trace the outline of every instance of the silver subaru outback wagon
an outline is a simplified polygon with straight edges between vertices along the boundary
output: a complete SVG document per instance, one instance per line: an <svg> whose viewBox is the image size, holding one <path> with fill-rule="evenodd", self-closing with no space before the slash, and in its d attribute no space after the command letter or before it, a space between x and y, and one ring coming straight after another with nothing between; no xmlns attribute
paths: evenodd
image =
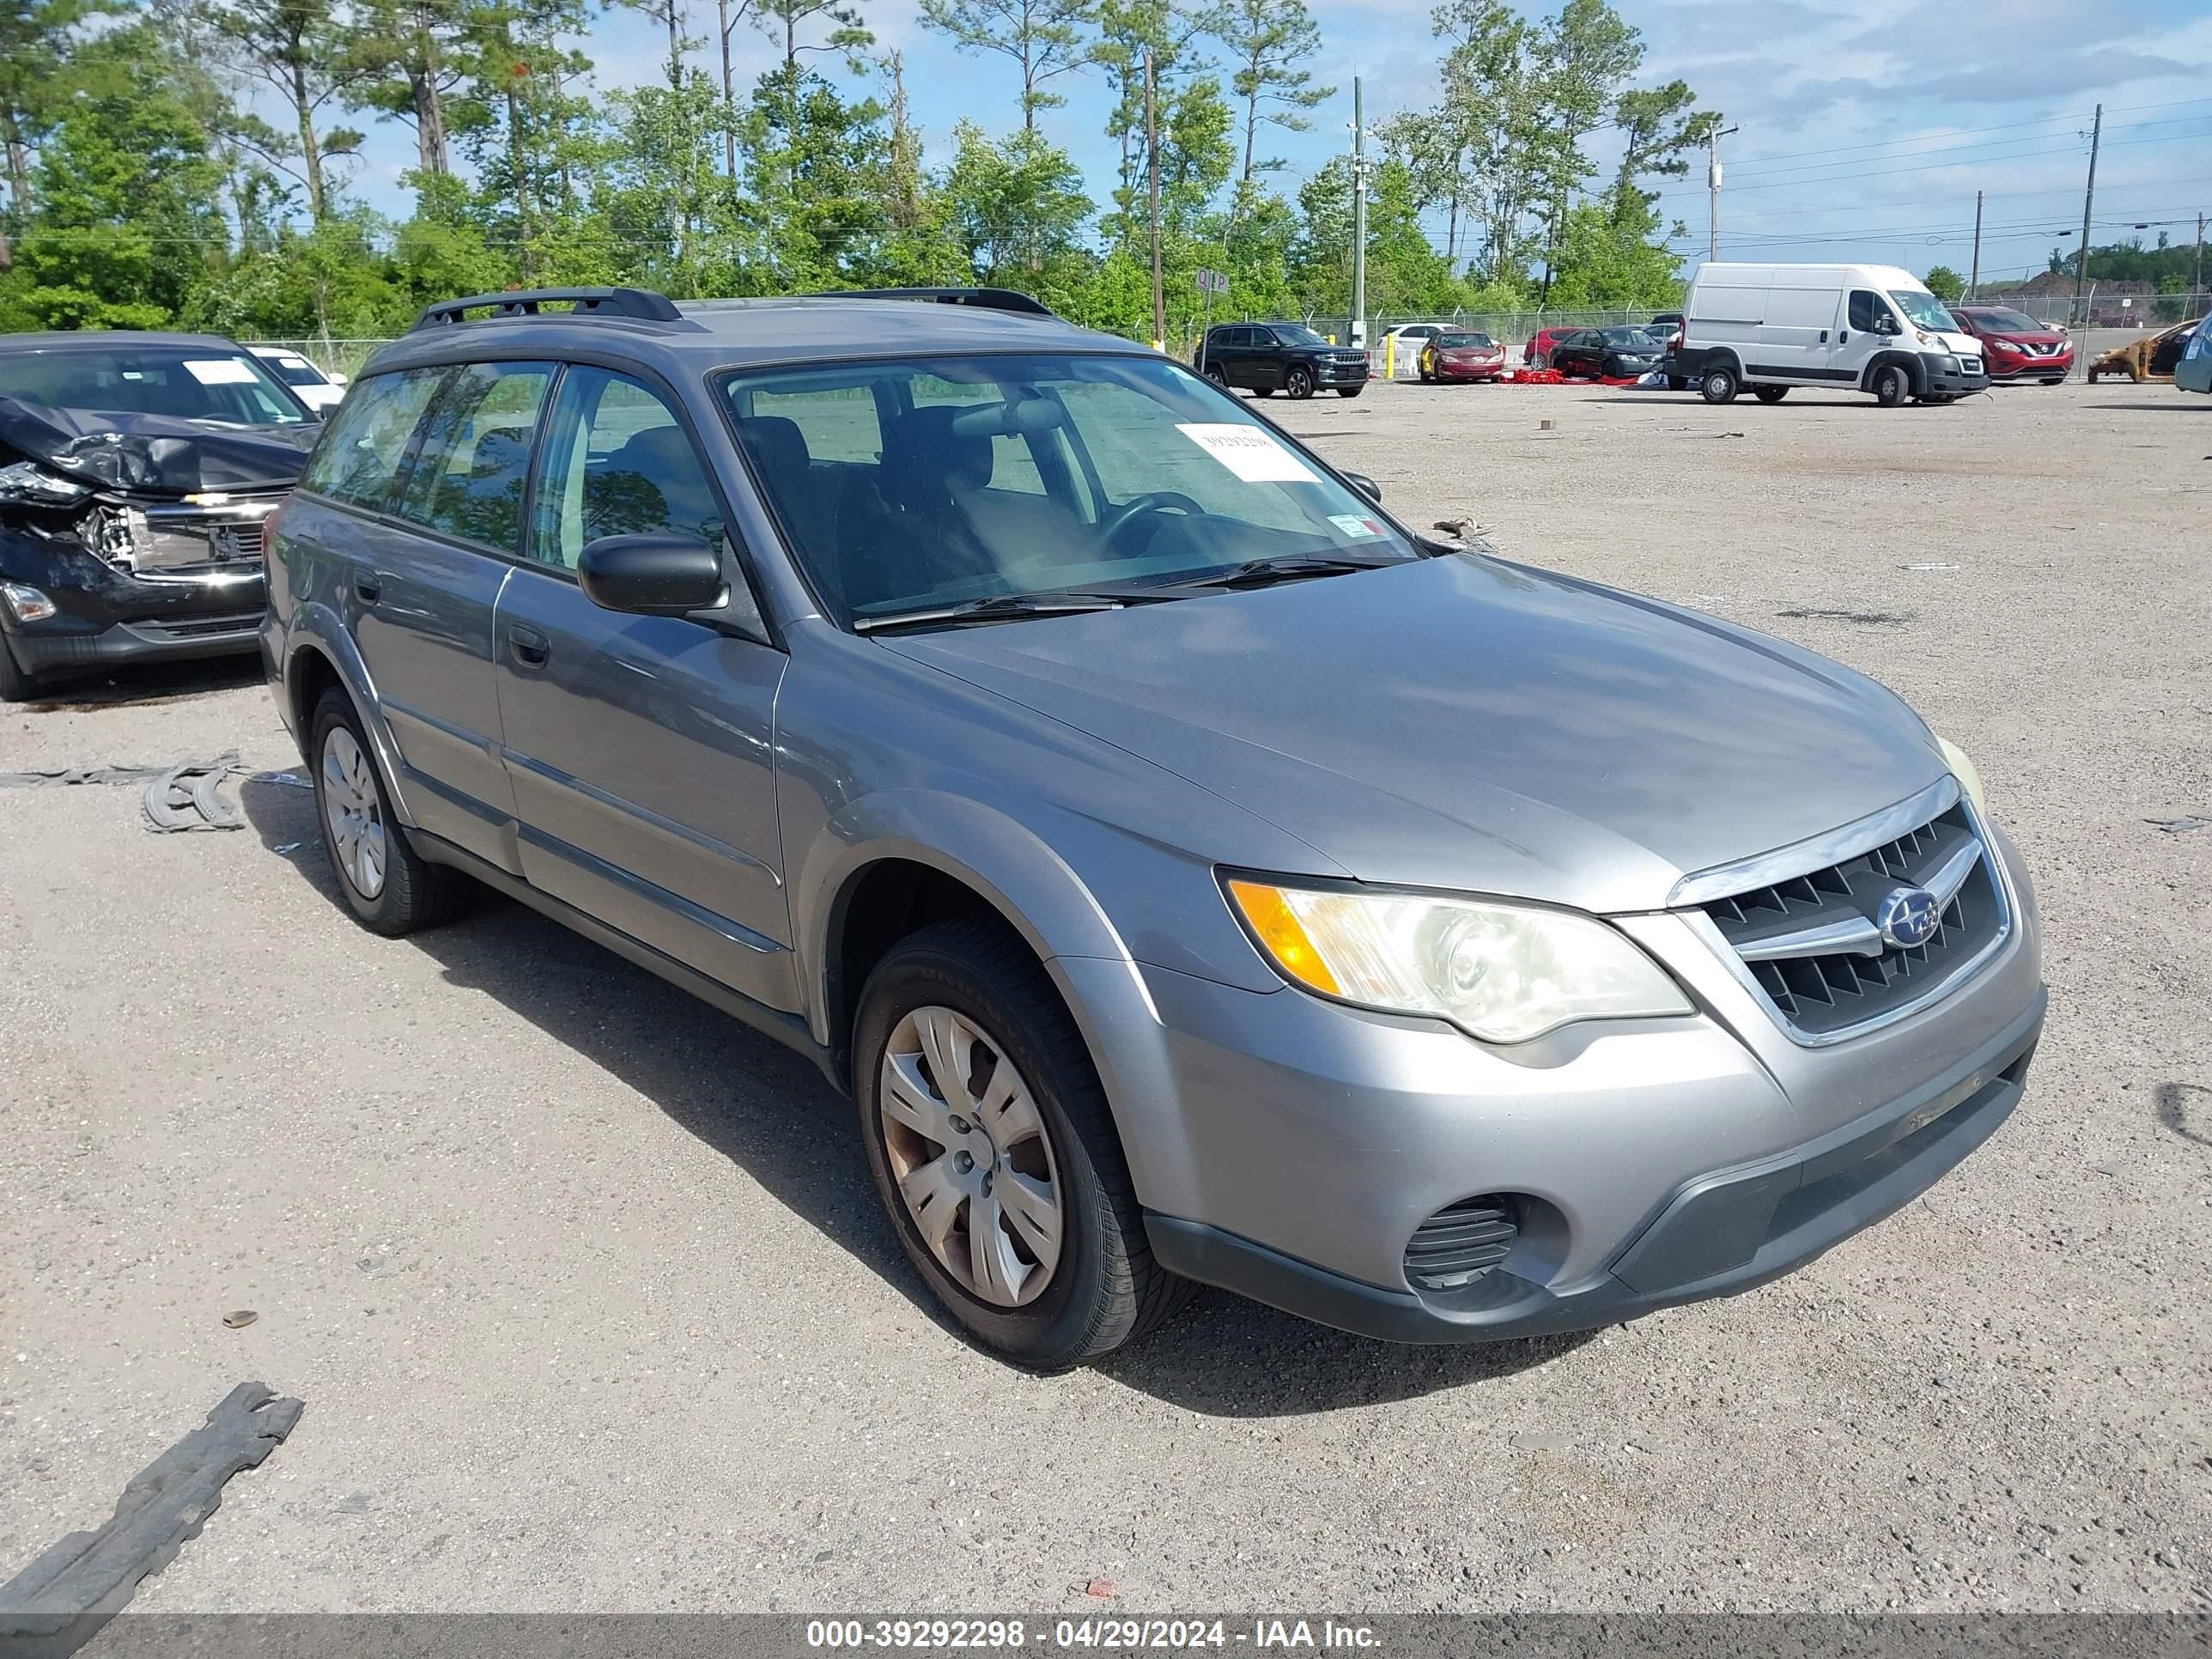
<svg viewBox="0 0 2212 1659"><path fill-rule="evenodd" d="M1771 1280L1901 1206L1988 1139L2018 1102L2045 1009L2029 881L1964 757L1877 684L1812 653L1711 617L1411 533L1346 476L1178 363L1061 322L1024 295L974 289L678 305L641 289L494 295L433 307L353 386L271 532L265 653L278 705L313 769L322 831L346 902L368 929L398 935L447 917L472 878L537 908L810 1054L854 1099L874 1181L915 1272L982 1344L1036 1367L1081 1362L1144 1334L1204 1281L1354 1332L1424 1343L1585 1328Z"/></svg>

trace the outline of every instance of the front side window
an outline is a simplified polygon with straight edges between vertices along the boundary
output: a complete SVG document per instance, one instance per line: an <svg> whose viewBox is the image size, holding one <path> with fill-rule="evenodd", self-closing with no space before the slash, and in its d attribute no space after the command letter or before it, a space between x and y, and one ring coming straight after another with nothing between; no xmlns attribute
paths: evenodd
<svg viewBox="0 0 2212 1659"><path fill-rule="evenodd" d="M553 365L539 362L470 364L454 372L441 388L406 483L399 515L427 529L511 554L520 549L523 499L539 409L551 380Z"/></svg>
<svg viewBox="0 0 2212 1659"><path fill-rule="evenodd" d="M1158 586L1237 569L1255 560L1316 557L1384 562L1420 556L1373 507L1187 368L1153 357L1020 355L732 373L721 382L740 443L794 552L818 585L860 622L981 599L1071 591L1104 583ZM816 453L803 428L775 410L852 392L881 419L881 452L862 461Z"/></svg>
<svg viewBox="0 0 2212 1659"><path fill-rule="evenodd" d="M1315 331L1302 325L1276 325L1272 331L1278 343L1298 349L1327 349L1329 343Z"/></svg>
<svg viewBox="0 0 2212 1659"><path fill-rule="evenodd" d="M52 407L112 413L136 414L246 426L297 426L314 417L256 358L240 349L212 343L205 347L132 345L35 352L0 360L0 396Z"/></svg>
<svg viewBox="0 0 2212 1659"><path fill-rule="evenodd" d="M1932 294L1923 290L1891 290L1889 297L1907 320L1919 329L1948 332L1955 331L1956 324L1948 310Z"/></svg>
<svg viewBox="0 0 2212 1659"><path fill-rule="evenodd" d="M301 487L370 512L384 509L414 433L447 371L441 368L374 375L361 381L325 430L303 473Z"/></svg>
<svg viewBox="0 0 2212 1659"><path fill-rule="evenodd" d="M723 512L687 433L660 394L635 380L599 368L572 367L563 378L547 428L528 556L546 564L573 571L587 544L605 536L647 534L690 536L718 548L724 539ZM788 416L778 416L781 428L798 429Z"/></svg>
<svg viewBox="0 0 2212 1659"><path fill-rule="evenodd" d="M1867 290L1852 290L1849 297L1847 314L1848 326L1855 331L1869 332L1878 331L1881 319L1889 315L1887 307L1879 295Z"/></svg>

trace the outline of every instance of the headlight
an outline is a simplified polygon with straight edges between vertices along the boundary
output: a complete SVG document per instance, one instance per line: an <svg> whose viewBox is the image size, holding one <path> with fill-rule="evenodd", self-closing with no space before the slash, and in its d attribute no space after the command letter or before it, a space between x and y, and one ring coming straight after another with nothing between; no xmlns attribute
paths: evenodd
<svg viewBox="0 0 2212 1659"><path fill-rule="evenodd" d="M56 615L57 607L47 594L33 587L11 582L0 582L0 597L18 622L27 623L45 620Z"/></svg>
<svg viewBox="0 0 2212 1659"><path fill-rule="evenodd" d="M1595 919L1565 912L1475 901L1394 893L1322 890L1231 878L1225 885L1253 935L1288 979L1316 993L1375 1010L1441 1017L1483 1041L1520 1042L1579 1019L1689 1014L1693 1008L1674 981L1626 938Z"/></svg>
<svg viewBox="0 0 2212 1659"><path fill-rule="evenodd" d="M30 502L44 505L68 506L90 494L88 486L70 478L49 472L27 461L0 466L0 501Z"/></svg>
<svg viewBox="0 0 2212 1659"><path fill-rule="evenodd" d="M1987 817L1986 803L1978 770L1970 757L1954 744L1938 735L1936 741L1952 773L1972 803L1978 816Z"/></svg>

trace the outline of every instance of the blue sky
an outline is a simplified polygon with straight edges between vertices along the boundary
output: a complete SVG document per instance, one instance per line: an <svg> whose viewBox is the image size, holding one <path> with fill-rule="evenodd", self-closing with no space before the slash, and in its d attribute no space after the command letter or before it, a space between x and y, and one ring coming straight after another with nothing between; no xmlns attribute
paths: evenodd
<svg viewBox="0 0 2212 1659"><path fill-rule="evenodd" d="M1644 84L1680 76L1742 130L1724 143L1723 258L1880 260L1921 271L1937 263L1968 269L1976 190L1985 191L1983 278L2041 270L2050 250L2078 239L2091 108L2106 106L2093 239L2194 240L2196 215L2212 211L2212 4L2204 0L1994 0L1978 9L1927 0L1614 0L1647 42ZM1368 122L1433 101L1437 82L1426 0L1378 0L1364 6L1316 5L1327 50L1319 78L1340 88L1306 134L1277 134L1286 192L1350 142L1352 75L1363 77ZM997 132L1018 125L1018 75L1007 59L961 55L920 26L912 0L861 0L881 46L904 49L910 101L936 161L963 115ZM1109 100L1101 76L1063 78L1071 102L1042 121L1085 169L1095 199L1109 189L1117 149L1102 133ZM658 79L666 46L661 27L629 10L604 14L586 44L608 86ZM398 175L412 160L406 131L386 124L373 129L356 183L379 208L404 211ZM1694 261L1705 247L1707 201L1702 166L1667 185L1661 209L1689 228L1675 246ZM740 29L741 76L746 81L775 61L767 39ZM691 33L712 36L712 4L692 0ZM814 60L845 80L831 58Z"/></svg>

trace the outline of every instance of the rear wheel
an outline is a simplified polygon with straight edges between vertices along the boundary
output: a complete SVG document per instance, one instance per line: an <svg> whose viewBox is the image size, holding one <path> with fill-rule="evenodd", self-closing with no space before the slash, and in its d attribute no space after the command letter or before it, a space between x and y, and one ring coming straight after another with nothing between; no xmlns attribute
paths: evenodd
<svg viewBox="0 0 2212 1659"><path fill-rule="evenodd" d="M1911 394L1911 379L1907 372L1901 365L1892 363L1881 366L1875 372L1870 388L1878 404L1886 408L1898 407L1906 402Z"/></svg>
<svg viewBox="0 0 2212 1659"><path fill-rule="evenodd" d="M966 917L926 928L893 948L870 975L861 994L854 1044L855 1087L866 1155L883 1202L909 1261L947 1310L983 1345L1023 1364L1051 1370L1095 1358L1149 1331L1183 1301L1190 1287L1154 1263L1118 1136L1087 1048L1052 984L1023 941L994 917Z"/></svg>
<svg viewBox="0 0 2212 1659"><path fill-rule="evenodd" d="M1294 364L1287 371L1285 382L1285 389L1288 396L1295 400L1304 400L1313 396L1316 383L1312 371L1304 365Z"/></svg>
<svg viewBox="0 0 2212 1659"><path fill-rule="evenodd" d="M1670 391L1680 392L1686 390L1689 384L1687 377L1680 375L1669 375L1667 379L1667 386Z"/></svg>
<svg viewBox="0 0 2212 1659"><path fill-rule="evenodd" d="M1741 387L1734 368L1724 362L1708 366L1700 383L1701 397L1710 404L1721 405L1732 402Z"/></svg>
<svg viewBox="0 0 2212 1659"><path fill-rule="evenodd" d="M21 668L15 657L13 648L4 632L0 632L0 702L18 702L29 700L37 690L37 683L28 672Z"/></svg>
<svg viewBox="0 0 2212 1659"><path fill-rule="evenodd" d="M1547 352L1539 351L1530 360L1530 367L1540 370L1547 369L1552 367L1551 356Z"/></svg>
<svg viewBox="0 0 2212 1659"><path fill-rule="evenodd" d="M1775 404L1783 400L1790 388L1784 386L1761 386L1753 389L1753 394L1756 399L1764 404Z"/></svg>
<svg viewBox="0 0 2212 1659"><path fill-rule="evenodd" d="M317 704L309 750L314 759L314 793L323 840L339 890L357 921L372 931L390 937L402 936L447 920L457 912L466 895L465 878L449 868L429 864L417 856L386 801L381 780L351 701L343 691L332 689Z"/></svg>

